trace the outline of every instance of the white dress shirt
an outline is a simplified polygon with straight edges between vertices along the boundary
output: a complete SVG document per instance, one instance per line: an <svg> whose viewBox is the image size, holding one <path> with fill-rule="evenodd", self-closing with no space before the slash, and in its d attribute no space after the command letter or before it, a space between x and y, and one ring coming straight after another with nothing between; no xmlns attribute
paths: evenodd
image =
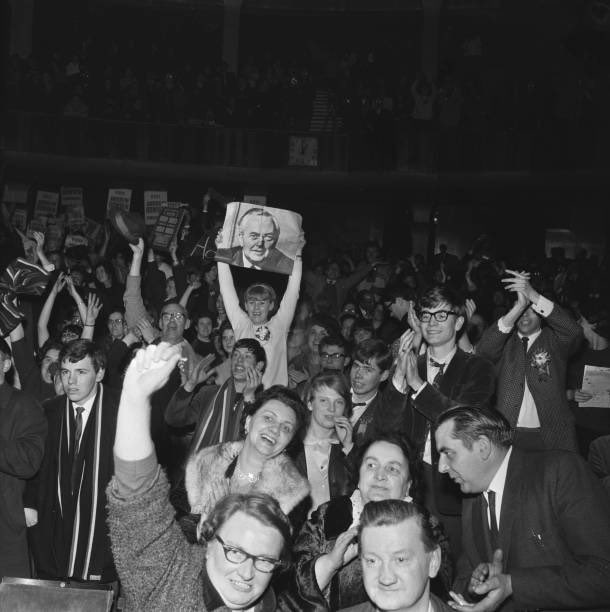
<svg viewBox="0 0 610 612"><path fill-rule="evenodd" d="M82 418L82 428L81 439L84 432L90 415L92 411L93 405L99 389L99 385L96 384L96 388L95 391L89 399L83 402L78 403L72 402L72 406L73 416L76 420L77 413L76 408L80 406L83 407Z"/></svg>
<svg viewBox="0 0 610 612"><path fill-rule="evenodd" d="M527 383L527 377L525 377L524 384L524 393L517 421L517 427L522 428L540 428L540 423L535 402ZM541 295L535 304L532 303L533 310L542 317L547 317L552 311L554 306L553 302ZM529 336L528 347L528 352L526 356L526 368L528 364L527 361L530 349L542 331L540 330ZM503 317L498 320L498 327L501 332L507 334L512 331L512 327L506 325ZM523 338L523 334L518 333L519 339Z"/></svg>
<svg viewBox="0 0 610 612"><path fill-rule="evenodd" d="M491 530L491 523L488 493L490 491L495 491L495 507L496 523L499 530L500 526L501 506L502 506L503 494L505 486L509 461L512 451L512 446L506 454L501 464L489 485L487 489L483 494L488 505L487 510L487 515L488 523Z"/></svg>

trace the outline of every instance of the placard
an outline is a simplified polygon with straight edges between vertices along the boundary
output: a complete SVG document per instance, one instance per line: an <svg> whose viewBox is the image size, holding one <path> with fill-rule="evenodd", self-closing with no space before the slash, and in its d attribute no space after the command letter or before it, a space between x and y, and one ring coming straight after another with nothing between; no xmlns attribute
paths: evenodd
<svg viewBox="0 0 610 612"><path fill-rule="evenodd" d="M12 222L15 228L16 228L23 232L26 232L27 222L27 211L23 205L17 205L14 210L12 216Z"/></svg>
<svg viewBox="0 0 610 612"><path fill-rule="evenodd" d="M94 220L86 217L82 226L82 231L89 239L92 243L96 242L101 232L102 228L101 224Z"/></svg>
<svg viewBox="0 0 610 612"><path fill-rule="evenodd" d="M583 377L582 390L591 394L592 398L585 402L579 402L580 407L610 408L610 368L606 367L593 366L586 364L584 370Z"/></svg>
<svg viewBox="0 0 610 612"><path fill-rule="evenodd" d="M130 209L132 190L130 189L120 189L112 188L108 190L107 211L107 215L112 207L121 209L127 213Z"/></svg>
<svg viewBox="0 0 610 612"><path fill-rule="evenodd" d="M163 207L159 215L154 231L152 245L156 249L168 250L170 245L177 240L178 233L186 212L183 208L177 208Z"/></svg>
<svg viewBox="0 0 610 612"><path fill-rule="evenodd" d="M145 224L148 226L155 225L157 221L162 208L167 204L167 191L146 190L144 193L144 202Z"/></svg>
<svg viewBox="0 0 610 612"><path fill-rule="evenodd" d="M38 217L31 220L28 225L27 234L28 238L33 238L33 232L39 232L46 235L47 225L47 221L46 217Z"/></svg>
<svg viewBox="0 0 610 612"><path fill-rule="evenodd" d="M38 191L37 192L33 215L37 219L54 217L58 214L59 194L58 192Z"/></svg>
<svg viewBox="0 0 610 612"><path fill-rule="evenodd" d="M25 205L27 202L28 186L23 184L6 184L4 188L3 197L3 202L7 204L11 203L14 204L21 204Z"/></svg>
<svg viewBox="0 0 610 612"><path fill-rule="evenodd" d="M226 214L222 230L222 243L217 250L216 260L237 266L257 269L291 275L295 256L300 249L302 219L300 215L291 211L263 206L258 206L243 202L232 202L227 205Z"/></svg>
<svg viewBox="0 0 610 612"><path fill-rule="evenodd" d="M83 199L83 189L79 187L61 187L61 200L62 206L66 215L66 221L72 232L73 231L80 230L85 220L85 215Z"/></svg>

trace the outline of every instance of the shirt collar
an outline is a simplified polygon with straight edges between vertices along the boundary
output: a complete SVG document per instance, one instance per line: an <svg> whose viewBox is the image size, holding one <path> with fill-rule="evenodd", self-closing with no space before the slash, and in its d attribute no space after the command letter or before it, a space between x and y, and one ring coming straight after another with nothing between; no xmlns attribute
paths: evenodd
<svg viewBox="0 0 610 612"><path fill-rule="evenodd" d="M512 452L512 446L506 454L501 464L489 485L486 492L492 490L496 493L496 496L503 494L503 492L505 485L507 474L509 460Z"/></svg>
<svg viewBox="0 0 610 612"><path fill-rule="evenodd" d="M456 353L457 351L457 344L444 358L438 359L432 356L429 349L427 351L427 361L429 364L429 360L432 359L438 363L448 365Z"/></svg>
<svg viewBox="0 0 610 612"><path fill-rule="evenodd" d="M529 339L528 344L528 348L532 346L532 345L541 333L541 329L538 330L538 331L528 336ZM518 332L518 334L519 338L523 338L524 336L525 335Z"/></svg>
<svg viewBox="0 0 610 612"><path fill-rule="evenodd" d="M78 403L72 402L72 406L75 411L77 406L82 406L87 414L92 408L98 393L99 386L96 382L96 390L89 399L84 402Z"/></svg>

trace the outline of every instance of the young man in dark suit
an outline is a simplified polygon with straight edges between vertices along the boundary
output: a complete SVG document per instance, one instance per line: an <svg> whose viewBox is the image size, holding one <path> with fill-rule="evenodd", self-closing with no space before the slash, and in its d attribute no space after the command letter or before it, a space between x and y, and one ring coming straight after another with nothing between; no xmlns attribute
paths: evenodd
<svg viewBox="0 0 610 612"><path fill-rule="evenodd" d="M350 376L352 399L352 414L350 418L353 429L353 441L356 446L360 446L379 432L397 431L404 432L406 427L405 414L407 400L403 392L398 389L395 381L404 378L403 370L398 367L392 381L388 381L393 361L391 349L381 340L369 339L358 344L353 352ZM383 382L385 387L381 388Z"/></svg>
<svg viewBox="0 0 610 612"><path fill-rule="evenodd" d="M610 610L610 501L601 484L584 461L574 453L563 451L532 451L513 448L511 424L498 412L469 407L455 407L439 416L435 433L436 443L440 453L439 471L448 474L465 494L462 520L463 532L463 549L454 586L454 609L463 612L529 610L585 610L599 612ZM479 600L473 607L467 600Z"/></svg>
<svg viewBox="0 0 610 612"><path fill-rule="evenodd" d="M465 323L465 305L460 296L447 285L436 285L420 295L416 305L416 314L420 324L422 337L427 345L426 353L417 356L414 346L410 349L405 381L410 389L410 400L407 415L410 437L418 449L424 465L424 477L427 489L426 502L430 511L441 519L449 536L455 556L459 552L461 500L458 489L448 479L437 472L438 455L430 432L435 420L445 409L458 404L466 404L483 407L489 403L494 392L495 376L491 363L476 355L462 351L457 345L457 338Z"/></svg>
<svg viewBox="0 0 610 612"><path fill-rule="evenodd" d="M497 407L516 431L514 444L525 448L538 449L561 449L577 451L576 433L566 394L567 375L566 371L568 358L578 349L583 337L582 329L568 313L536 291L531 285L528 273L507 270L508 278L503 279L506 289L516 295L516 300L510 311L485 331L477 346L477 354L487 358L497 365L498 373Z"/></svg>
<svg viewBox="0 0 610 612"><path fill-rule="evenodd" d="M43 460L37 480L36 505L39 521L32 538L35 543L34 555L39 578L58 579L70 578L103 583L111 583L117 580L108 534L106 504L106 488L114 471L113 450L119 394L101 384L105 372L106 358L103 352L88 340L74 340L63 348L59 356L61 378L65 394L47 401L44 406L48 424L48 437Z"/></svg>

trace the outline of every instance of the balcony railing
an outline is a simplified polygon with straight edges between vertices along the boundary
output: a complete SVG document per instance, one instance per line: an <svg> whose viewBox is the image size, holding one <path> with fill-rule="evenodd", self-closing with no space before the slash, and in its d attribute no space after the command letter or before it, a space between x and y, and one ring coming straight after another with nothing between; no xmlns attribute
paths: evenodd
<svg viewBox="0 0 610 612"><path fill-rule="evenodd" d="M86 158L125 159L154 162L270 169L277 169L303 165L303 171L365 171L369 170L443 172L501 172L605 168L610 162L610 128L606 126L591 128L574 127L566 130L556 126L535 130L498 129L484 127L443 130L432 124L424 130L410 124L397 124L385 135L365 133L303 133L269 130L144 123L58 116L9 110L3 114L0 147L12 151ZM289 157L290 139L295 136L316 140L316 153L307 162Z"/></svg>

